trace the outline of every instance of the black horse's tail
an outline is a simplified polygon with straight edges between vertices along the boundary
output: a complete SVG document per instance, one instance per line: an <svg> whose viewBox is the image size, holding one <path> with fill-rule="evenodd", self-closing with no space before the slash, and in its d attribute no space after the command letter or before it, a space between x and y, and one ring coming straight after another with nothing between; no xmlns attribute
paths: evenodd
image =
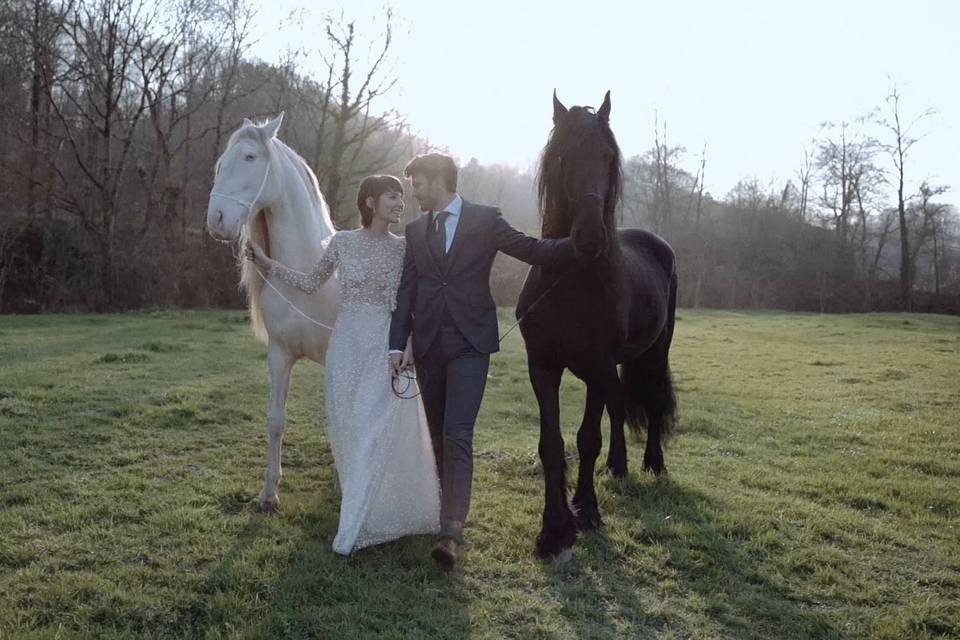
<svg viewBox="0 0 960 640"><path fill-rule="evenodd" d="M667 315L667 322L653 346L637 358L626 362L622 365L620 374L624 392L626 418L631 429L637 437L645 427L647 440L643 467L658 473L664 472L662 445L672 433L677 404L668 358L674 330L677 286L677 276L675 268L670 275Z"/></svg>

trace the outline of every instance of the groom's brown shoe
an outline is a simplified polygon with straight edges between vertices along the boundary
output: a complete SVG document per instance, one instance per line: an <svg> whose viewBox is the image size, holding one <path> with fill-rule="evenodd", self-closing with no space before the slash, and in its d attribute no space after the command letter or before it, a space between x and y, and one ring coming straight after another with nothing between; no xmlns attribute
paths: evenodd
<svg viewBox="0 0 960 640"><path fill-rule="evenodd" d="M456 562L457 550L458 544L453 538L444 537L436 542L431 552L432 558L444 569L452 569Z"/></svg>

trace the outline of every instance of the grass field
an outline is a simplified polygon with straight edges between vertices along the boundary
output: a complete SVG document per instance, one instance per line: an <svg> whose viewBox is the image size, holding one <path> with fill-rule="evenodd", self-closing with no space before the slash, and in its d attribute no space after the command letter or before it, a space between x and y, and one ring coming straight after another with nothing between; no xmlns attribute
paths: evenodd
<svg viewBox="0 0 960 640"><path fill-rule="evenodd" d="M542 504L542 482L537 454L536 405L527 381L521 340L515 331L494 361L477 431L477 473L468 547L459 570L445 576L428 559L431 539L410 539L339 559L329 547L337 522L337 488L323 429L322 368L304 363L295 368L285 446L280 516L259 516L253 508L264 470L265 348L253 340L242 313L172 312L101 316L0 317L0 637L643 638L960 638L960 319L940 316L697 312L681 310L672 358L680 405L677 433L667 449L668 480L637 473L642 448L631 444L631 474L622 483L603 476L597 485L606 530L582 537L569 564L543 565L531 555ZM564 379L564 431L570 457L583 399L582 386L570 377Z"/></svg>

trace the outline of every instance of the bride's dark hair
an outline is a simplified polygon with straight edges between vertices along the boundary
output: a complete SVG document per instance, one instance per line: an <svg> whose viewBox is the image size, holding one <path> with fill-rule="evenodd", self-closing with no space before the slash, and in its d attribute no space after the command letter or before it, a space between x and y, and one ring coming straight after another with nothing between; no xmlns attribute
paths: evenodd
<svg viewBox="0 0 960 640"><path fill-rule="evenodd" d="M383 193L388 192L397 193L402 196L404 192L401 181L397 178L391 175L373 175L365 178L361 183L358 191L357 200L357 206L360 213L362 226L366 228L371 224L375 211L366 205L366 199L373 196L375 204Z"/></svg>

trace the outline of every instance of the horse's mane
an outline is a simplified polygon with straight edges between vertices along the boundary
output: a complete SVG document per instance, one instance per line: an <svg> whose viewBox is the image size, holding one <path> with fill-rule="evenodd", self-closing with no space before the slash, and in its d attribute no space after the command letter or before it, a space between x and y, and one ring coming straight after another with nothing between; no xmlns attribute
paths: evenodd
<svg viewBox="0 0 960 640"><path fill-rule="evenodd" d="M604 205L604 221L610 231L616 227L614 212L619 201L622 189L622 171L620 150L612 131L607 122L599 117L592 108L575 106L571 108L562 121L553 128L542 153L537 178L538 197L542 220L542 233L544 237L561 237L569 235L572 222L569 199L564 188L564 172L576 172L579 164L590 156L582 152L604 143L614 152L609 167L609 188Z"/></svg>
<svg viewBox="0 0 960 640"><path fill-rule="evenodd" d="M285 184L290 175L286 168L293 169L297 179L304 187L310 198L311 211L316 213L322 232L321 240L333 234L334 230L328 207L320 191L317 178L304 159L278 138L265 139L262 130L255 125L247 125L236 130L228 139L227 149L242 138L250 138L260 143L267 151L271 174L281 182L281 189L294 188ZM264 285L252 262L243 258L241 251L238 261L241 274L239 287L247 293L248 307L252 327L257 338L266 343L268 337L260 309L259 301ZM266 220L266 211L261 209L252 214L239 238L242 244L247 238L261 247L269 257L270 253L269 231Z"/></svg>

